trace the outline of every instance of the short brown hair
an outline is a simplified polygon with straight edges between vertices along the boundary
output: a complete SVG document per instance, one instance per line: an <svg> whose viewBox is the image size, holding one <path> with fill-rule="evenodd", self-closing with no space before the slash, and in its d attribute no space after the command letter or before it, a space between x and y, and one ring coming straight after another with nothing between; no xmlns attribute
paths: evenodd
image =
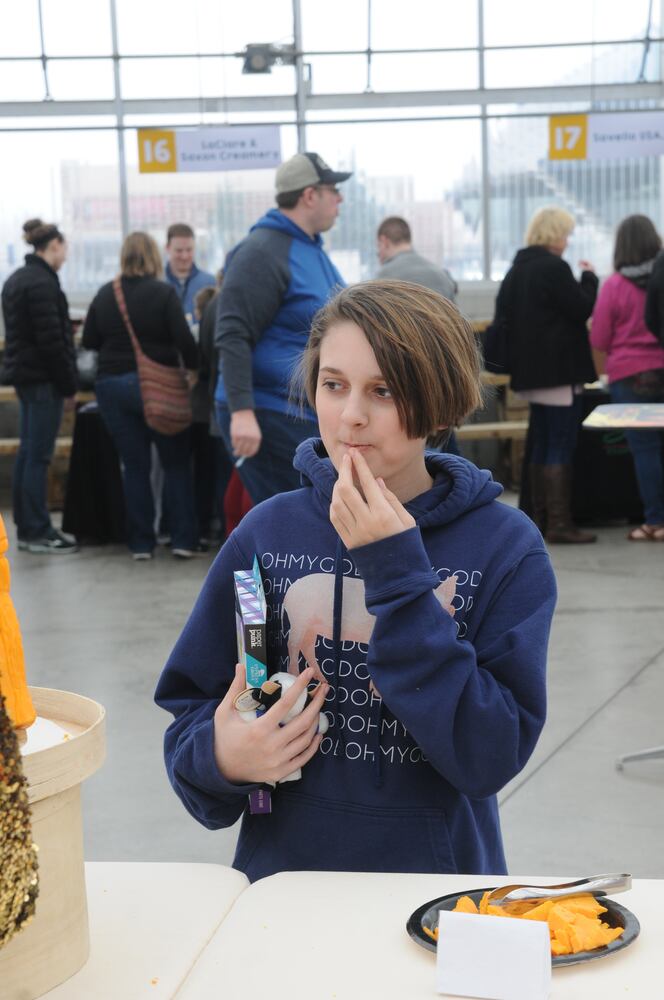
<svg viewBox="0 0 664 1000"><path fill-rule="evenodd" d="M614 267L617 272L623 267L636 266L653 259L659 252L662 247L661 239L653 223L649 217L641 214L634 214L623 219L617 228L614 251Z"/></svg>
<svg viewBox="0 0 664 1000"><path fill-rule="evenodd" d="M377 237L384 236L392 243L409 243L413 240L409 224L402 217L393 216L385 219L378 228Z"/></svg>
<svg viewBox="0 0 664 1000"><path fill-rule="evenodd" d="M320 349L323 338L332 326L345 322L355 323L362 330L374 352L381 371L392 394L404 429L409 438L440 437L440 427L457 425L483 402L480 380L481 357L477 340L472 327L453 304L436 292L410 282L373 280L354 285L342 290L315 315L297 378L303 393L314 410L320 363Z"/></svg>
<svg viewBox="0 0 664 1000"><path fill-rule="evenodd" d="M126 277L148 276L160 278L163 272L163 266L159 249L154 239L147 233L140 231L136 231L129 234L124 240L121 251L121 274Z"/></svg>
<svg viewBox="0 0 664 1000"><path fill-rule="evenodd" d="M195 239L195 234L193 229L190 225L183 223L177 223L170 225L167 231L167 246L173 238L181 237Z"/></svg>

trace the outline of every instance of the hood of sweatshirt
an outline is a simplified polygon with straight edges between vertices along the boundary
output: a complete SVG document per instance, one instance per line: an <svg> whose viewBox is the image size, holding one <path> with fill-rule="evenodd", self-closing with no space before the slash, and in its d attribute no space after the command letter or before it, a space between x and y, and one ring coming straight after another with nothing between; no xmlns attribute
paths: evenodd
<svg viewBox="0 0 664 1000"><path fill-rule="evenodd" d="M647 288L652 274L655 263L657 258L653 258L636 265L626 265L620 268L618 272L620 274L638 287L643 289Z"/></svg>
<svg viewBox="0 0 664 1000"><path fill-rule="evenodd" d="M503 492L502 486L493 480L488 470L481 470L460 456L430 451L425 453L425 465L434 482L432 488L404 505L421 529L449 524L465 513L489 504ZM297 448L293 465L301 473L303 485L312 486L318 501L327 513L337 478L337 473L325 450L322 440L318 438L304 441Z"/></svg>
<svg viewBox="0 0 664 1000"><path fill-rule="evenodd" d="M250 233L257 229L270 229L283 232L302 242L309 244L313 243L319 246L323 245L322 238L319 233L312 237L299 227L287 216L278 209L271 209L251 227Z"/></svg>

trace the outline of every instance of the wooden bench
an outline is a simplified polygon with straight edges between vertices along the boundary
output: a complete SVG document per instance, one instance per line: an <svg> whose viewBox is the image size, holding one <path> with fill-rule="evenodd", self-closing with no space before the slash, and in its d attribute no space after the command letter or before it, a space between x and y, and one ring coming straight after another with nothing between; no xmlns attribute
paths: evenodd
<svg viewBox="0 0 664 1000"><path fill-rule="evenodd" d="M19 438L0 438L0 455L10 456L17 454L20 442ZM58 457L69 457L71 452L72 444L72 437L60 437L56 439L55 451L54 454Z"/></svg>
<svg viewBox="0 0 664 1000"><path fill-rule="evenodd" d="M471 423L465 424L455 429L456 438L460 441L487 440L504 440L521 441L526 439L528 427L528 420L519 420L511 421L507 420L497 422Z"/></svg>

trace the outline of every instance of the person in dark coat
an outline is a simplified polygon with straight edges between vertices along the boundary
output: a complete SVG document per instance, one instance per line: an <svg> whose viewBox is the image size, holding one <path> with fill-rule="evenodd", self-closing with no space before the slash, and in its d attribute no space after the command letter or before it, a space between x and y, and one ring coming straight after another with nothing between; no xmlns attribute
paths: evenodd
<svg viewBox="0 0 664 1000"><path fill-rule="evenodd" d="M646 301L644 319L647 327L659 341L664 348L664 252L660 252L655 260L647 287Z"/></svg>
<svg viewBox="0 0 664 1000"><path fill-rule="evenodd" d="M99 351L98 371L95 389L101 415L114 441L122 461L127 518L128 543L134 558L140 560L151 559L156 543L154 526L155 508L150 478L151 464L151 444L155 443L163 468L171 531L173 556L190 559L196 550L198 538L190 463L190 429L171 435L163 435L150 429L145 420L134 351L110 282L100 289L91 304L85 320L83 343L85 348ZM161 280L162 263L156 242L147 233L133 232L125 239L121 253L121 284L131 322L142 349L151 359L165 365L177 367L181 357L194 382L198 363L198 351L174 289Z"/></svg>
<svg viewBox="0 0 664 1000"><path fill-rule="evenodd" d="M199 323L199 333L198 342L200 358L199 379L195 391L199 393L202 408L204 404L212 453L211 471L214 481L212 514L219 520L219 541L223 544L227 534L227 527L225 521L225 495L234 471L234 462L227 449L216 420L214 398L218 376L218 351L215 346L216 312L219 299L218 293L223 279L223 270L219 270L217 277L217 288L204 287L197 292L194 301L194 313Z"/></svg>
<svg viewBox="0 0 664 1000"><path fill-rule="evenodd" d="M534 519L550 543L587 543L596 541L595 535L577 529L571 519L571 482L572 460L582 416L582 385L596 379L586 324L593 310L599 282L592 265L586 261L579 261L582 272L580 280L576 280L569 265L562 258L575 223L573 217L561 208L549 207L535 213L526 232L526 247L519 250L499 290L493 327L505 329L508 364L512 389L530 402L530 425L532 444L530 479Z"/></svg>
<svg viewBox="0 0 664 1000"><path fill-rule="evenodd" d="M67 300L61 288L57 273L67 258L66 239L56 226L34 218L23 226L24 239L35 251L26 255L25 264L9 276L2 290L2 305L5 328L5 350L2 382L15 386L20 408L19 448L13 474L13 515L17 530L19 549L35 553L69 553L77 551L76 541L53 526L47 506L47 476L64 407L73 408L77 384L75 354Z"/></svg>

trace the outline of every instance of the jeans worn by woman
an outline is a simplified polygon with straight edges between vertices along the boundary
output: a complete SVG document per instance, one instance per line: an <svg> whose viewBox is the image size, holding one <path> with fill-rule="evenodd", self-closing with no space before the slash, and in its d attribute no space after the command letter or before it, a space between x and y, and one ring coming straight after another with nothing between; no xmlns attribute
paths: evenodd
<svg viewBox="0 0 664 1000"><path fill-rule="evenodd" d="M150 480L151 460L151 444L155 443L164 472L164 489L168 508L173 550L192 552L196 549L198 538L194 504L189 430L170 436L160 434L151 430L145 423L138 374L132 372L120 375L103 376L96 381L96 395L102 417L115 443L122 462L127 518L128 547L135 553L151 553L156 544L154 525L155 515L154 499Z"/></svg>
<svg viewBox="0 0 664 1000"><path fill-rule="evenodd" d="M46 538L53 529L47 506L47 482L48 468L53 456L57 434L62 416L64 399L52 383L45 382L17 386L16 391L19 398L20 416L19 434L20 442L13 474L13 514L19 541L26 542Z"/></svg>
<svg viewBox="0 0 664 1000"><path fill-rule="evenodd" d="M553 465L559 464L564 465L571 463L575 450L579 429L582 419L582 396L576 393L570 406L555 406L530 403L530 424L533 442L531 460L532 464Z"/></svg>
<svg viewBox="0 0 664 1000"><path fill-rule="evenodd" d="M664 433L653 429L636 430L632 429L624 429L625 437L633 457L639 493L644 507L644 523L651 526L664 524ZM612 401L616 403L636 403L647 404L664 402L664 369L655 369L612 382L609 387Z"/></svg>
<svg viewBox="0 0 664 1000"><path fill-rule="evenodd" d="M532 447L530 473L533 518L545 535L547 542L570 544L582 544L594 542L597 536L579 530L573 523L571 512L572 482L572 462L583 412L582 395L574 394L570 405L559 406L530 403L530 428L532 436Z"/></svg>

